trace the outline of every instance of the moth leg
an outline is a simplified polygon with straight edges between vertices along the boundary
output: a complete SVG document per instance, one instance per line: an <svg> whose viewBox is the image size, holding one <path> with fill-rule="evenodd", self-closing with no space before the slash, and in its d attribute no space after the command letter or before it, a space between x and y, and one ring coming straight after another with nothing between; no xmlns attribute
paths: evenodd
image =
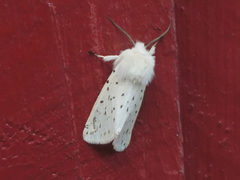
<svg viewBox="0 0 240 180"><path fill-rule="evenodd" d="M100 58L103 58L104 61L109 61L117 59L119 56L117 55L111 55L105 56L99 55L91 51L89 51L89 53L90 55L94 55Z"/></svg>

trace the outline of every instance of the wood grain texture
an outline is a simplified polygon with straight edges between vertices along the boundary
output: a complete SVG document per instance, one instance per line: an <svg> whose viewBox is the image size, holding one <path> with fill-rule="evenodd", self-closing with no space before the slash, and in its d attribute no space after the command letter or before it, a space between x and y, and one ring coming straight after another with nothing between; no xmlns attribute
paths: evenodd
<svg viewBox="0 0 240 180"><path fill-rule="evenodd" d="M0 148L0 179L24 180L29 179L69 179L151 179L178 180L183 179L183 162L182 133L179 118L177 86L177 72L176 59L177 55L173 4L168 0L140 2L136 0L132 1L115 1L111 3L91 0L85 1L74 0L64 1L51 0L47 1L12 1L2 0L0 7L1 26L0 33L0 80L1 84L0 93ZM103 55L114 54L119 54L122 49L131 48L131 42L118 30L111 23L107 18L108 15L130 34L134 40L139 40L147 43L164 32L171 21L173 29L157 44L156 57L155 78L146 91L145 97L134 129L130 146L123 153L115 153L110 145L102 146L98 145L94 146L85 143L82 138L82 133L85 123L98 94L110 73L112 68L112 63L103 63L100 59L88 55L88 49Z"/></svg>
<svg viewBox="0 0 240 180"><path fill-rule="evenodd" d="M178 47L178 62L180 75L179 80L179 84L181 117L184 139L184 145L185 175L186 179L191 179L198 180L202 179L217 180L234 180L240 178L240 127L239 123L240 115L240 70L240 11L239 13L240 2L236 0L227 2L222 0L218 1L197 1L175 0L176 20L176 27Z"/></svg>

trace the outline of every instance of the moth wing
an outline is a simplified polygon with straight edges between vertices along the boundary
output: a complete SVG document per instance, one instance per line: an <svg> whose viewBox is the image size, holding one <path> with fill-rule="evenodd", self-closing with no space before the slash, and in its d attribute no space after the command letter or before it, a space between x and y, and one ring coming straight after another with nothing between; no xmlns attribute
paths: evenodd
<svg viewBox="0 0 240 180"><path fill-rule="evenodd" d="M93 144L105 144L110 142L114 139L115 135L114 128L114 119L112 97L116 96L117 90L110 86L112 86L116 79L116 73L113 71L106 82L101 91L94 105L86 123L85 126L83 133L83 139L87 142Z"/></svg>
<svg viewBox="0 0 240 180"><path fill-rule="evenodd" d="M128 82L121 86L122 92L125 92L120 101L117 101L121 103L121 104L117 104L117 107L122 106L120 105L123 104L122 108L117 108L116 110L116 114L115 129L116 135L113 142L113 146L116 151L122 151L129 145L131 138L132 131L139 111L141 106L144 93L146 86L140 84L129 82Z"/></svg>
<svg viewBox="0 0 240 180"><path fill-rule="evenodd" d="M122 151L129 145L131 137L132 130L142 103L143 95L144 97L145 86L138 83L133 83L132 81L122 78L117 72L113 71L106 82L101 91L93 107L85 126L83 133L83 139L87 142L93 144L105 144L113 141L113 146L116 151Z"/></svg>

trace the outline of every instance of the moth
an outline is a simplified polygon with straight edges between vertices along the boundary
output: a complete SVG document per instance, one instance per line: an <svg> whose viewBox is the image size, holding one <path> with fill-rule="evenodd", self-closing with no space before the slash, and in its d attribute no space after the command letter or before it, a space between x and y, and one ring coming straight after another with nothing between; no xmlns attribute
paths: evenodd
<svg viewBox="0 0 240 180"><path fill-rule="evenodd" d="M151 41L146 46L141 42L134 42L130 35L129 35L109 17L107 18L130 39L133 45L132 49L127 49L123 51L118 55L111 55L105 56L99 55L91 51L89 53L101 58L105 61L109 61L114 60L113 70L102 89L94 105L83 130L83 139L90 144L106 144L111 142L115 151L121 152L129 145L134 124L140 109L146 87L152 80L154 76L155 57L153 56L155 52L155 47L160 38L161 38L169 31L171 24L163 34ZM152 44L153 44L149 51L147 48Z"/></svg>

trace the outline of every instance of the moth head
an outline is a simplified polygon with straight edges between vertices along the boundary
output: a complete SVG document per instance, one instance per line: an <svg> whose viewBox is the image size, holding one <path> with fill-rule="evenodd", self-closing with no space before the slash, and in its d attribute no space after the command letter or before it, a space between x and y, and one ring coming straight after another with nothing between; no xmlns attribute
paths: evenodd
<svg viewBox="0 0 240 180"><path fill-rule="evenodd" d="M158 42L169 30L171 26L171 25L170 23L166 31L159 36L148 43L145 47L145 49L150 48L149 52L151 53L149 54L154 54L155 50L155 47ZM136 44L128 33L125 31L117 24L108 16L108 19L120 30L127 36L134 46L136 45ZM150 46L152 43L153 45L150 47Z"/></svg>

